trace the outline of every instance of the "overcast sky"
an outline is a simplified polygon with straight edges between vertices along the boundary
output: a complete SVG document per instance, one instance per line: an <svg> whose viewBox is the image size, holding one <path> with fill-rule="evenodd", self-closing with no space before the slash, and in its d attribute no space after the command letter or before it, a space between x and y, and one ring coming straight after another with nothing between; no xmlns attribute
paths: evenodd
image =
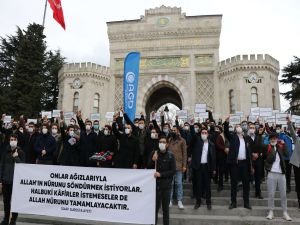
<svg viewBox="0 0 300 225"><path fill-rule="evenodd" d="M139 19L141 15L144 15L145 9L157 7L162 5L182 7L182 12L189 16L196 15L223 14L220 50L220 60L240 54L269 54L280 61L281 68L289 64L294 55L300 57L300 0L178 0L101 0L61 0L65 16L66 32L52 19L52 12L48 4L45 28L48 46L52 49L60 49L69 62L82 62L89 61L104 65L109 66L109 47L106 22L133 19ZM0 0L0 36L14 33L17 25L24 29L31 22L42 23L45 0ZM288 102L281 100L281 105L284 110L288 107ZM281 86L279 90L283 91L289 88Z"/></svg>

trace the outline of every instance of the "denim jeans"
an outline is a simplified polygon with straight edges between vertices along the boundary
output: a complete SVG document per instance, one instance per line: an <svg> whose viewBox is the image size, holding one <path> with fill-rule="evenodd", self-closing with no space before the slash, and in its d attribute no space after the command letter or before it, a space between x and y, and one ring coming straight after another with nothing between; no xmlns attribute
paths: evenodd
<svg viewBox="0 0 300 225"><path fill-rule="evenodd" d="M174 187L174 182L175 184L176 195L177 201L182 201L183 197L183 181L182 183L183 176L183 172L177 170L173 178L171 192L170 200L171 199L172 201L173 197Z"/></svg>

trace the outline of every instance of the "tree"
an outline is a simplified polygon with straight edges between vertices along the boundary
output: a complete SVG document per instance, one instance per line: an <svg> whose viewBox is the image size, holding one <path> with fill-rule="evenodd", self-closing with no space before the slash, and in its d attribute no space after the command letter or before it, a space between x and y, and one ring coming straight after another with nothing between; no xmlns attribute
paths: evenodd
<svg viewBox="0 0 300 225"><path fill-rule="evenodd" d="M18 27L15 35L8 36L5 38L1 38L0 49L0 111L17 117L23 114L32 117L37 117L42 110L51 110L56 108L58 92L58 72L64 62L64 57L61 56L60 51L47 51L46 37L43 33L43 26L36 24L29 24L26 30L22 30Z"/></svg>
<svg viewBox="0 0 300 225"><path fill-rule="evenodd" d="M292 86L291 90L284 93L280 93L284 96L284 98L290 102L290 106L289 110L290 110L294 113L300 114L300 58L294 56L294 59L290 64L283 68L283 72L282 79L279 81L283 84L289 84Z"/></svg>

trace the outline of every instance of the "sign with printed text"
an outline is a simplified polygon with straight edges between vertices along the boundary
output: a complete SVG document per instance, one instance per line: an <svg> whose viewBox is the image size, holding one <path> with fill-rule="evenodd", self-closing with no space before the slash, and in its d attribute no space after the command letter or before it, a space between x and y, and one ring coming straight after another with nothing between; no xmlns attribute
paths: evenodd
<svg viewBox="0 0 300 225"><path fill-rule="evenodd" d="M100 114L98 113L94 113L90 115L90 117L91 121L95 121L96 120L100 121Z"/></svg>
<svg viewBox="0 0 300 225"><path fill-rule="evenodd" d="M60 115L61 110L53 110L52 113L52 117L56 118L61 116Z"/></svg>
<svg viewBox="0 0 300 225"><path fill-rule="evenodd" d="M202 113L206 112L206 104L196 104L195 107L195 113Z"/></svg>
<svg viewBox="0 0 300 225"><path fill-rule="evenodd" d="M259 116L260 114L260 108L258 107L254 107L256 108L251 108L251 113L249 113L253 116Z"/></svg>
<svg viewBox="0 0 300 225"><path fill-rule="evenodd" d="M241 122L241 116L237 115L233 115L231 116L230 116L229 120L229 124L234 125L240 124Z"/></svg>
<svg viewBox="0 0 300 225"><path fill-rule="evenodd" d="M154 176L155 170L142 170L122 169L100 168L74 167L45 165L15 163L15 167L11 208L12 212L69 218L122 223L149 224L155 224L155 204L156 182Z"/></svg>
<svg viewBox="0 0 300 225"><path fill-rule="evenodd" d="M270 124L274 124L276 121L276 117L274 116L270 116L272 117L268 117L264 118L264 122Z"/></svg>
<svg viewBox="0 0 300 225"><path fill-rule="evenodd" d="M287 123L287 119L286 119L289 114L285 113L276 113L275 118L276 116L276 124L281 125L286 125Z"/></svg>
<svg viewBox="0 0 300 225"><path fill-rule="evenodd" d="M253 122L253 123L257 120L258 116L250 115L248 117L248 121Z"/></svg>
<svg viewBox="0 0 300 225"><path fill-rule="evenodd" d="M296 123L297 120L300 121L300 116L296 115L292 115L291 119L292 121L292 122Z"/></svg>
<svg viewBox="0 0 300 225"><path fill-rule="evenodd" d="M177 112L176 110L176 115L177 115L179 119L183 119L187 120L188 116L188 114L187 110L178 110Z"/></svg>
<svg viewBox="0 0 300 225"><path fill-rule="evenodd" d="M37 119L27 119L27 122L28 124L32 122L32 123L37 124Z"/></svg>
<svg viewBox="0 0 300 225"><path fill-rule="evenodd" d="M12 117L13 116L5 116L3 122L4 123L11 123Z"/></svg>
<svg viewBox="0 0 300 225"><path fill-rule="evenodd" d="M71 120L69 119L73 118L74 114L74 112L64 112L64 118L67 120Z"/></svg>
<svg viewBox="0 0 300 225"><path fill-rule="evenodd" d="M242 117L244 114L242 111L237 111L236 110L235 115L238 115Z"/></svg>
<svg viewBox="0 0 300 225"><path fill-rule="evenodd" d="M209 118L209 113L207 112L203 112L195 114L200 118L207 119Z"/></svg>
<svg viewBox="0 0 300 225"><path fill-rule="evenodd" d="M278 110L273 110L272 113L274 117L276 114L276 113L280 113L280 111Z"/></svg>
<svg viewBox="0 0 300 225"><path fill-rule="evenodd" d="M52 112L50 111L45 111L41 112L41 114L42 118L47 117L47 119L51 119L52 117Z"/></svg>
<svg viewBox="0 0 300 225"><path fill-rule="evenodd" d="M113 121L113 118L115 113L113 112L108 112L105 114L105 118L110 121Z"/></svg>
<svg viewBox="0 0 300 225"><path fill-rule="evenodd" d="M272 117L273 113L272 108L260 108L260 112L259 116L262 117Z"/></svg>

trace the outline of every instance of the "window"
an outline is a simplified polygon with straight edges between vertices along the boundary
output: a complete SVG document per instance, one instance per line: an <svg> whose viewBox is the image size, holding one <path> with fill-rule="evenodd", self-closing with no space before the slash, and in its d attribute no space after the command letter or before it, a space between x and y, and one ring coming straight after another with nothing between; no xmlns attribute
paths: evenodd
<svg viewBox="0 0 300 225"><path fill-rule="evenodd" d="M276 108L276 99L275 90L276 89L272 88L272 100L273 110L277 109Z"/></svg>
<svg viewBox="0 0 300 225"><path fill-rule="evenodd" d="M234 92L235 91L231 90L229 92L229 102L230 114L234 114L236 110L235 107L235 101Z"/></svg>
<svg viewBox="0 0 300 225"><path fill-rule="evenodd" d="M257 89L256 87L252 87L251 90L251 107L258 107L258 96Z"/></svg>
<svg viewBox="0 0 300 225"><path fill-rule="evenodd" d="M77 112L78 111L79 101L79 93L77 92L74 93L73 102L73 112Z"/></svg>
<svg viewBox="0 0 300 225"><path fill-rule="evenodd" d="M100 96L97 92L94 96L93 105L93 113L99 113L99 106L100 100Z"/></svg>

